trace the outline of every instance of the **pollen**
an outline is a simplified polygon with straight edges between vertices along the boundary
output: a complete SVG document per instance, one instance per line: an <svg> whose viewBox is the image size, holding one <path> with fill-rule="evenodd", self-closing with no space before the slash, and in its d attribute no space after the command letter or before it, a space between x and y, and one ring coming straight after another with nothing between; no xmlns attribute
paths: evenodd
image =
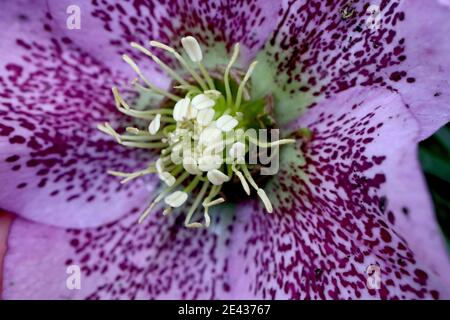
<svg viewBox="0 0 450 320"><path fill-rule="evenodd" d="M136 43L131 43L131 47L153 60L158 65L173 79L171 88L167 89L156 86L148 80L139 66L129 55L123 55L123 59L138 76L131 82L136 90L152 92L163 97L163 103L158 107L139 110L126 101L116 87L112 88L116 108L122 113L147 125L141 128L135 127L126 127L124 133L120 133L109 123L102 123L97 126L100 131L111 136L117 143L130 148L153 149L150 154L157 155L156 161L135 172L108 171L108 174L122 178L121 183L127 183L148 174L154 174L159 179L163 188L161 192L147 207L138 219L139 224L162 202L165 207L162 215L169 215L177 208L189 206L185 219L184 225L189 228L209 227L211 220L209 212L211 207L223 204L235 197L230 192L237 192L235 187L223 188L235 184L249 197L253 194L259 198L267 212L271 213L273 208L270 198L260 186L255 172L262 165L251 161L259 149L276 149L281 145L294 143L295 139L262 139L254 134L247 134L247 130L265 130L274 128L274 121L264 99L252 99L249 88L249 81L257 65L256 61L252 62L245 72L234 66L238 58L240 49L239 43L235 45L230 60L226 66L217 66L213 69L207 69L203 63L204 54L198 40L191 36L181 38L182 54L170 46L157 41L149 41L150 49ZM174 58L181 67L174 68L163 62L152 50L162 50Z"/></svg>

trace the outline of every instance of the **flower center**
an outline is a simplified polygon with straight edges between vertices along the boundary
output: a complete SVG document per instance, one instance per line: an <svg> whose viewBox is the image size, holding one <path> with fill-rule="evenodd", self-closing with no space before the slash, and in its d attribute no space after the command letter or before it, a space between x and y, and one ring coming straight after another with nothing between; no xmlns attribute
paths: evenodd
<svg viewBox="0 0 450 320"><path fill-rule="evenodd" d="M248 82L257 63L253 61L245 73L233 66L239 56L239 43L234 46L232 56L227 66L208 71L202 63L203 55L200 45L195 38L189 36L181 39L184 51L191 61L189 62L173 48L156 41L150 41L150 46L162 49L174 56L186 71L187 76L180 75L146 48L136 43L131 43L132 47L153 59L176 83L169 92L153 85L144 75L133 59L126 55L122 57L133 69L139 77L132 82L138 90L149 91L165 97L159 108L154 108L142 111L131 108L120 94L117 88L112 89L117 109L126 115L149 122L147 128L127 127L125 134L120 134L108 123L98 125L99 130L114 137L118 143L128 147L154 149L159 153L158 159L143 169L132 173L108 171L109 174L123 178L122 184L146 174L156 174L165 186L164 190L156 197L139 218L139 222L143 221L158 203L163 201L166 205L163 215L171 214L173 208L181 207L191 197L192 203L185 219L185 227L208 227L210 223L209 208L227 201L238 201L251 195L252 188L270 214L273 210L272 205L265 191L260 187L269 175L261 174L263 168L262 164L267 165L277 154L279 145L296 142L292 139L273 140L273 133L278 134L271 112L273 105L270 94L262 99L251 99ZM203 209L203 218L196 222L195 215L201 205Z"/></svg>

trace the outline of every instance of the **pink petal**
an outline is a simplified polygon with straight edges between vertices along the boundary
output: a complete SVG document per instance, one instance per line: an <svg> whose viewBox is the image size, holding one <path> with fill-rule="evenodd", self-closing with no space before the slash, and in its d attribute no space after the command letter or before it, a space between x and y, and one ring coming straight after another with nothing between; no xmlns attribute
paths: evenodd
<svg viewBox="0 0 450 320"><path fill-rule="evenodd" d="M274 81L283 91L278 97L286 110L279 109L279 114L295 109L297 115L314 101L320 100L357 85L370 86L376 85L397 90L420 123L419 139L424 139L450 120L450 42L447 37L450 32L450 8L446 0L370 1L371 5L380 5L380 28L372 30L367 26L369 2L350 2L346 0L329 1L287 1L280 12L278 26L266 47L265 59L276 68L277 75ZM341 10L349 5L356 11L347 19L342 18Z"/></svg>
<svg viewBox="0 0 450 320"><path fill-rule="evenodd" d="M14 220L9 238L9 248L5 261L5 279L3 295L4 299L154 299L158 298L181 299L212 299L225 296L233 280L225 276L227 268L227 246L230 240L229 221L222 217L214 220L215 227L208 230L196 229L187 229L182 226L184 214L180 214L178 219L162 216L161 211L155 212L142 224L137 224L138 210L134 210L119 221L96 229L74 230L66 230L37 224L20 219ZM81 270L81 290L69 290L66 286L68 275L65 270L72 265L78 265ZM29 272L33 272L34 277L29 277ZM225 216L230 212L219 212Z"/></svg>
<svg viewBox="0 0 450 320"><path fill-rule="evenodd" d="M129 124L129 119L118 114L115 109L110 88L115 84L122 84L128 79L101 61L76 47L66 38L62 38L46 26L52 22L45 14L44 8L9 1L0 15L0 27L7 36L1 38L2 56L0 63L0 115L2 119L0 126L0 179L2 183L0 195L0 208L16 213L28 219L57 226L74 227L94 226L115 220L135 204L147 201L149 190L143 181L128 185L120 185L117 179L106 174L107 170L133 171L144 166L150 159L149 153L132 151L118 145L95 128L98 123L106 121L118 122L123 125Z"/></svg>
<svg viewBox="0 0 450 320"><path fill-rule="evenodd" d="M280 201L273 215L262 214L257 201L254 206L244 205L237 211L235 220L229 218L231 212L218 212L212 228L205 230L190 230L182 227L183 213L170 221L155 212L145 225L136 225L137 209L120 221L96 229L78 230L65 230L38 225L18 219L14 222L9 239L9 248L5 263L5 278L11 280L5 284L4 295L5 299L24 298L134 298L138 299L161 298L338 298L447 298L449 278L442 272L448 270L448 258L437 228L417 163L414 145L418 127L399 97L382 90L366 92L351 90L312 109L298 125L310 127L315 137L308 143L298 145L307 160L283 164L278 183L269 188ZM67 265L80 265L82 271L81 290L68 290L65 286ZM370 265L381 266L381 290L366 289L367 269ZM37 276L29 279L30 267ZM387 148L386 141L396 147ZM336 106L331 113L330 103Z"/></svg>
<svg viewBox="0 0 450 320"><path fill-rule="evenodd" d="M50 0L50 9L57 25L61 30L65 30L67 36L82 47L97 55L115 58L126 52L135 55L136 52L129 47L129 43L133 41L147 45L149 40L157 40L179 48L181 37L188 35L194 35L200 41L207 54L209 49L214 50L223 45L230 51L231 47L238 41L241 45L245 56L244 63L248 62L259 50L275 26L277 13L280 6L276 1L250 1L230 2L218 1L186 0L146 2L130 2L110 3L97 1L78 4L82 13L82 29L74 32L65 28L67 19L66 8L74 2L67 0ZM209 57L222 60L226 57Z"/></svg>
<svg viewBox="0 0 450 320"><path fill-rule="evenodd" d="M274 200L274 214L266 214L258 202L239 207L230 253L230 278L235 279L232 292L241 298L314 299L350 299L369 298L373 299L448 298L450 294L449 257L433 212L428 193L418 164L416 139L418 132L418 125L399 96L380 89L365 90L351 89L337 95L314 107L296 124L300 127L308 127L314 132L311 141L299 141L292 154L287 150L281 153L282 161L278 180L267 189ZM379 266L381 273L381 286L379 290L367 289L367 267Z"/></svg>

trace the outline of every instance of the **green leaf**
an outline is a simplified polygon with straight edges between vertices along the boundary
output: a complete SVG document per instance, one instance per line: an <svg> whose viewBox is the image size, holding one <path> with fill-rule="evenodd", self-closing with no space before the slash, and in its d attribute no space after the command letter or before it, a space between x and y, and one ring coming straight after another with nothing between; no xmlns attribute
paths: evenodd
<svg viewBox="0 0 450 320"><path fill-rule="evenodd" d="M449 196L450 184L449 178L450 166L450 125L447 125L434 134L433 136L420 143L419 151L419 155L428 185L433 201L436 215L442 230L446 238L447 245L450 251L450 200Z"/></svg>
<svg viewBox="0 0 450 320"><path fill-rule="evenodd" d="M429 174L433 175L446 181L450 183L450 161L444 157L437 154L424 148L419 148L419 158L422 165L424 171Z"/></svg>
<svg viewBox="0 0 450 320"><path fill-rule="evenodd" d="M445 148L447 152L450 152L450 128L448 127L443 127L437 132L436 132L434 136L439 143Z"/></svg>

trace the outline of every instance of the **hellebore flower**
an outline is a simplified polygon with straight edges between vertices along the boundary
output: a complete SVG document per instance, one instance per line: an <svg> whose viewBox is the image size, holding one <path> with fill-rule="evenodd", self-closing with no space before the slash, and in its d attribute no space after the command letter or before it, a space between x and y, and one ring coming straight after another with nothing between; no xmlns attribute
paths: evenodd
<svg viewBox="0 0 450 320"><path fill-rule="evenodd" d="M67 10L73 1L7 1L1 10L0 121L0 208L15 214L14 221L2 217L1 230L8 229L3 267L3 298L120 299L181 298L374 299L444 298L450 295L449 260L417 160L417 143L450 120L450 4L447 0L425 1L195 1L153 2L79 2L81 29L67 29ZM136 172L159 156L144 149L126 148L119 129L129 127L128 132L157 135L165 122L195 119L201 125L212 122L211 110L215 93L206 74L229 62L237 42L240 46L241 59L235 65L245 73L255 60L259 62L250 79L249 100L262 101L269 96L273 98L273 116L284 137L294 132L295 141L280 148L280 171L257 193L263 202L253 198L211 208L209 228L191 229L182 225L190 206L183 206L187 193L172 193L165 203L180 208L165 217L158 208L138 225L138 216L160 192L159 183L174 185L174 175L155 167L125 178L137 178L123 185L112 174ZM153 39L181 52L184 47L203 88L185 101L172 96L170 76L183 85L187 78L172 56L148 44ZM162 102L135 83L139 91L126 87L136 76L136 70L172 101L170 116L152 114L147 121L135 122L117 109L130 113L125 105L155 108ZM216 167L203 170L199 163L183 165L185 172L208 171L208 181L213 185L229 182ZM72 290L67 285L68 267L76 265L81 269L80 289ZM238 124L235 116L215 119L217 127L226 131ZM237 143L230 153L237 158L246 150ZM193 36L201 44L201 53L195 46L186 36ZM147 49L153 58L138 53L140 46ZM135 140L127 146L143 146ZM190 109L195 98L197 110ZM203 168L212 164L204 159ZM152 170L160 175L147 175Z"/></svg>

